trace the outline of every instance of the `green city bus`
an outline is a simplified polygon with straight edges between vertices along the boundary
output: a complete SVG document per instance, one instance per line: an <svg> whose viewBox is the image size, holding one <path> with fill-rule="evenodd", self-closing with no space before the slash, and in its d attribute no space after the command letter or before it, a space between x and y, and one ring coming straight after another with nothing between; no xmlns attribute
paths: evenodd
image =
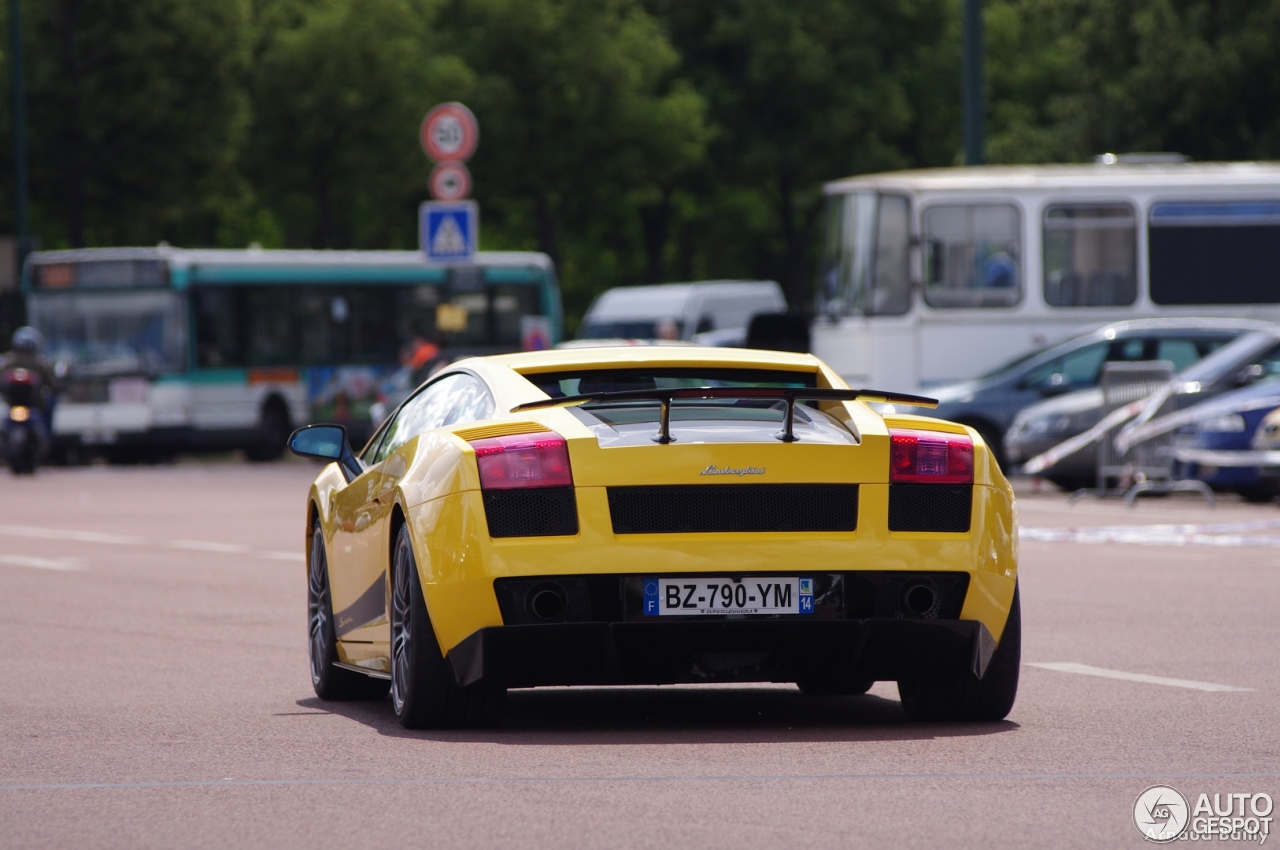
<svg viewBox="0 0 1280 850"><path fill-rule="evenodd" d="M292 428L313 421L343 422L357 442L372 432L371 406L404 393L415 376L402 360L412 343L436 345L446 357L552 347L562 338L562 315L555 269L546 254L522 252L480 252L472 264L444 266L427 263L421 253L410 251L246 250L181 249L163 245L153 248L113 248L36 252L28 258L21 278L29 320L46 338L46 352L65 376L53 421L55 443L69 457L99 451L110 455L165 454L177 451L243 449L254 459L278 458Z"/></svg>

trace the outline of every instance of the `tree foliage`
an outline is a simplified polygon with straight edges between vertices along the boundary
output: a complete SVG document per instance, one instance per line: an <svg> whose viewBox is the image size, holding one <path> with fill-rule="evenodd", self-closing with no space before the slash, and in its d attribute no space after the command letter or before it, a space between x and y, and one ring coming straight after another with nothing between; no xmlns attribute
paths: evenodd
<svg viewBox="0 0 1280 850"><path fill-rule="evenodd" d="M255 120L243 164L256 191L258 214L249 219L270 231L253 237L270 244L335 248L405 246L416 238L416 203L425 196L429 166L418 146L416 130L425 112L448 92L467 89L472 73L456 58L437 49L442 39L433 30L435 5L404 0L319 0L307 3L278 0L260 4L253 70L249 82Z"/></svg>
<svg viewBox="0 0 1280 850"><path fill-rule="evenodd" d="M417 128L428 107L445 100L465 101L479 117L482 140L470 165L482 211L482 247L544 249L558 261L571 315L607 286L643 281L762 276L782 280L793 303L806 306L824 181L855 173L957 163L960 155L960 0L285 0L23 0L33 227L44 246L175 243L192 245L401 248L416 246L416 205L427 197L428 162L418 146ZM1104 151L1175 150L1197 159L1280 158L1279 0L985 0L989 162L1079 161ZM0 175L0 229L11 220L12 168ZM0 156L10 163L11 118L7 91L0 114Z"/></svg>
<svg viewBox="0 0 1280 850"><path fill-rule="evenodd" d="M702 97L685 82L671 76L680 60L653 17L634 0L456 0L441 17L456 36L456 49L478 75L469 102L481 117L483 141L473 163L478 197L497 230L499 241L538 247L562 266L568 302L579 310L598 288L597 280L636 279L644 263L646 213L662 204L674 186L703 161L707 134Z"/></svg>
<svg viewBox="0 0 1280 850"><path fill-rule="evenodd" d="M215 238L213 226L222 209L233 204L245 185L238 159L250 121L249 105L243 84L247 61L249 7L243 0L46 0L25 4L32 212L45 244L109 244L169 241L207 242Z"/></svg>

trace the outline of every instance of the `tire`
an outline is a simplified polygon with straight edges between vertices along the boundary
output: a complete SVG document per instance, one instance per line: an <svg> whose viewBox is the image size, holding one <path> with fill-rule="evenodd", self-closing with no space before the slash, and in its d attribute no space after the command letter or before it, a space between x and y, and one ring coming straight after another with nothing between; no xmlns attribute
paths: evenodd
<svg viewBox="0 0 1280 850"><path fill-rule="evenodd" d="M38 450L34 436L24 428L9 429L8 438L8 444L9 462L12 473L16 475L33 474L36 466L36 454Z"/></svg>
<svg viewBox="0 0 1280 850"><path fill-rule="evenodd" d="M1254 485L1238 487L1237 492L1245 502L1256 504L1264 504L1272 502L1280 493L1275 485L1269 484Z"/></svg>
<svg viewBox="0 0 1280 850"><path fill-rule="evenodd" d="M308 598L309 652L311 681L316 694L323 700L334 701L373 700L386 697L389 687L389 682L335 666L338 658L329 584L327 558L321 526L318 520L312 526L312 543L309 567Z"/></svg>
<svg viewBox="0 0 1280 850"><path fill-rule="evenodd" d="M1093 489L1097 483L1095 479L1077 475L1057 475L1049 474L1041 476L1062 490L1069 493L1079 490Z"/></svg>
<svg viewBox="0 0 1280 850"><path fill-rule="evenodd" d="M255 442L245 448L246 455L250 461L263 462L278 460L283 454L292 431L288 411L278 397L272 397L264 404L258 433Z"/></svg>
<svg viewBox="0 0 1280 850"><path fill-rule="evenodd" d="M452 670L440 651L426 607L407 525L401 525L396 536L392 565L393 575L391 626L392 705L395 715L403 727L411 729L494 726L499 722L506 690L482 682L464 688L456 684Z"/></svg>
<svg viewBox="0 0 1280 850"><path fill-rule="evenodd" d="M978 679L967 669L929 679L899 681L898 687L904 713L913 721L996 721L1004 719L1012 708L1017 695L1020 661L1021 635L1020 600L1019 591L1016 586L1005 630L982 679Z"/></svg>
<svg viewBox="0 0 1280 850"><path fill-rule="evenodd" d="M823 678L797 681L797 686L801 692L807 696L845 696L864 695L874 684L874 680L843 680Z"/></svg>

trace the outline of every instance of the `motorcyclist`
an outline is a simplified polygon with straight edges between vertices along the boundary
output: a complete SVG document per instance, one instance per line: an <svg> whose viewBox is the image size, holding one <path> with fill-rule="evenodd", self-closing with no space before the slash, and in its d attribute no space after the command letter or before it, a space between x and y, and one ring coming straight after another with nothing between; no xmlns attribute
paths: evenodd
<svg viewBox="0 0 1280 850"><path fill-rule="evenodd" d="M54 366L41 352L44 342L42 335L33 327L25 326L17 329L12 336L11 350L0 356L0 380L12 370L24 369L35 374L38 378L39 408L42 414L46 430L51 425L54 400L58 385L58 381Z"/></svg>

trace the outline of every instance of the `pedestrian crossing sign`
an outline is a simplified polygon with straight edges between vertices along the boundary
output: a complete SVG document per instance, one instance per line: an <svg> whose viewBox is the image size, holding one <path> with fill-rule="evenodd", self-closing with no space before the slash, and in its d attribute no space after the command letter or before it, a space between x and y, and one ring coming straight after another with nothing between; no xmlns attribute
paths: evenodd
<svg viewBox="0 0 1280 850"><path fill-rule="evenodd" d="M471 262L474 258L478 243L478 205L473 201L455 202L423 202L420 207L420 246L428 262Z"/></svg>

